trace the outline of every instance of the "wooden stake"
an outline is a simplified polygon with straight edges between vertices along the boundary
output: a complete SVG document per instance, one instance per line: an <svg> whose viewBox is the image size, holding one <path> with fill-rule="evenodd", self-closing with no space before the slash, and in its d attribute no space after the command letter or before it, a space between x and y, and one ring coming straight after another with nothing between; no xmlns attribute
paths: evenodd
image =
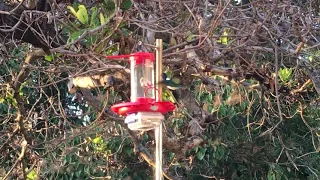
<svg viewBox="0 0 320 180"><path fill-rule="evenodd" d="M160 83L158 83L162 81L162 67L163 69L162 62L162 50L163 52L162 43L162 39L156 39L156 88L158 92L156 92L156 100L158 101L162 101L162 84Z"/></svg>
<svg viewBox="0 0 320 180"><path fill-rule="evenodd" d="M156 39L156 88L155 86L156 89L155 93L156 101L162 101L162 86L159 82L163 81L162 80L162 54L163 48L162 43L162 39ZM156 153L155 158L156 156L156 180L161 180L163 179L162 170L162 123L160 123L159 127L156 127L155 130L156 149Z"/></svg>

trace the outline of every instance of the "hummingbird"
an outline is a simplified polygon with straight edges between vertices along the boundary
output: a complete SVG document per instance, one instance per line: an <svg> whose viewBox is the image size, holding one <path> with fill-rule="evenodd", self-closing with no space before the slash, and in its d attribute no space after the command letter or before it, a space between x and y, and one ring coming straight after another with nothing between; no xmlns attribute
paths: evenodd
<svg viewBox="0 0 320 180"><path fill-rule="evenodd" d="M162 81L160 82L159 83L165 87L171 90L184 89L188 88L188 86L175 83L175 82L171 80L173 79L168 78L166 73L163 73L162 76Z"/></svg>

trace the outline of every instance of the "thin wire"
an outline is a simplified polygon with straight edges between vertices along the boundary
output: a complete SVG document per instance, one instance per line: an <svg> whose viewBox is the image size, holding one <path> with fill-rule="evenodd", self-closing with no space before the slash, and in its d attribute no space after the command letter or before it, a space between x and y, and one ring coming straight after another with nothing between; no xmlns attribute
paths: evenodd
<svg viewBox="0 0 320 180"><path fill-rule="evenodd" d="M153 86L149 84L148 84L145 89L144 94L144 98L146 98L146 92L150 89L154 89L158 94L158 99L155 101L151 102L152 104L157 101L160 101L160 91L156 88Z"/></svg>

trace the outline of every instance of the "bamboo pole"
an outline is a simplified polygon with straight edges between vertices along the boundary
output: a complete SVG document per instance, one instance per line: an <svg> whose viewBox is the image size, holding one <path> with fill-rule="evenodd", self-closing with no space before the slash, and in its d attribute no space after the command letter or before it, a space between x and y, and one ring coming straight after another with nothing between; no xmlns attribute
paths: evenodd
<svg viewBox="0 0 320 180"><path fill-rule="evenodd" d="M162 86L160 82L162 81L162 54L163 48L162 43L162 39L156 39L156 87L155 87L157 91L155 92L155 96L157 101L162 101ZM156 156L155 154L156 160L156 180L161 180L163 179L162 170L162 121L159 126L155 128L156 151Z"/></svg>

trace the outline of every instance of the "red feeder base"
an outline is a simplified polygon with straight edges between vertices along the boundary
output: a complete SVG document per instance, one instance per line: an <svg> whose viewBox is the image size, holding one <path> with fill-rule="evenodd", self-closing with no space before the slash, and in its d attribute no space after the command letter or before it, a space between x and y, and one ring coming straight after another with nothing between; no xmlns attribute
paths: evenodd
<svg viewBox="0 0 320 180"><path fill-rule="evenodd" d="M127 102L114 105L111 108L111 110L117 114L124 116L126 116L133 113L142 112L159 112L163 114L164 114L175 109L175 105L173 103L169 102L155 102L155 100L151 98L139 98L137 102Z"/></svg>

